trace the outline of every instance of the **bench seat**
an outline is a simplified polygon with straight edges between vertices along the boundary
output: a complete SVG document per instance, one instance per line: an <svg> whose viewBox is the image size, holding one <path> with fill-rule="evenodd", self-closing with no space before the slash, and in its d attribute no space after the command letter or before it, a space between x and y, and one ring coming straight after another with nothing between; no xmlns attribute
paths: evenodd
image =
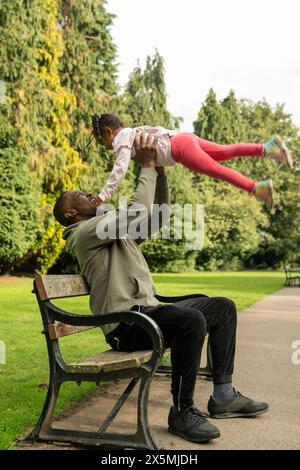
<svg viewBox="0 0 300 470"><path fill-rule="evenodd" d="M136 368L145 363L151 358L152 350L129 352L123 352L115 351L111 349L96 355L87 358L81 361L75 363L71 363L67 365L66 369L68 372L95 373L102 371L104 372L108 372L126 369Z"/></svg>

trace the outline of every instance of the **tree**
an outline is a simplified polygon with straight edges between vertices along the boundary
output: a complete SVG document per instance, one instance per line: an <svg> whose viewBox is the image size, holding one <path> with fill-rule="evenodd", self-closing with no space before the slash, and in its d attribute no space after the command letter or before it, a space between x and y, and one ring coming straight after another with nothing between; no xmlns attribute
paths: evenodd
<svg viewBox="0 0 300 470"><path fill-rule="evenodd" d="M75 98L75 104L69 115L71 130L69 137L71 146L78 151L85 146L91 134L91 117L93 113L113 112L118 113L121 108L117 79L116 48L111 36L110 29L114 18L106 9L106 2L102 0L85 0L78 2L70 0L58 0L59 7L57 25L62 36L64 44L63 54L59 62L59 72L61 83ZM109 176L114 162L112 155L102 146L97 146L94 141L84 158L86 165L77 184L81 189L99 193ZM64 251L54 269L73 270L76 263L74 257ZM117 195L129 193L133 188L134 175L131 169ZM116 194L112 202L116 202Z"/></svg>
<svg viewBox="0 0 300 470"><path fill-rule="evenodd" d="M200 270L204 269L213 270L218 269L229 270L242 269L250 256L257 251L262 240L262 232L268 225L268 219L255 199L231 186L221 182L210 187L199 185L200 201L205 205L205 243L203 248L199 253L197 261L197 265Z"/></svg>
<svg viewBox="0 0 300 470"><path fill-rule="evenodd" d="M39 230L41 215L39 210L40 202L40 181L36 167L37 149L41 143L38 127L38 110L32 96L32 89L38 96L41 91L35 72L35 58L32 52L33 43L36 38L31 36L35 28L33 17L27 18L27 12L21 0L1 1L0 8L0 36L6 40L1 43L0 52L0 78L5 84L5 96L0 105L0 272L9 269L15 261L23 257L34 244Z"/></svg>
<svg viewBox="0 0 300 470"><path fill-rule="evenodd" d="M124 93L124 113L127 124L131 126L150 125L155 126L159 125L170 129L178 127L181 119L174 116L168 111L163 59L157 51L153 57L147 57L145 69L143 71L139 63L131 74ZM172 229L170 240L159 239L147 241L141 246L151 270L156 271L181 271L194 269L197 252L187 249L185 238L178 240L172 238L174 234L173 216L170 225ZM196 194L193 190L193 184L191 173L177 164L176 168L168 168L167 171L170 190L171 204L183 204L196 202Z"/></svg>
<svg viewBox="0 0 300 470"><path fill-rule="evenodd" d="M61 34L57 29L56 22L57 13L56 0L48 0L18 1L6 2L2 6L1 20L3 25L6 42L2 50L6 69L1 75L8 83L8 105L5 109L7 126L3 133L1 148L6 150L2 154L9 160L15 157L17 164L9 164L6 171L11 171L12 182L10 186L11 196L5 203L8 211L14 212L11 226L5 221L9 238L16 229L14 225L18 219L16 205L33 204L32 209L27 211L20 207L19 214L26 222L19 224L20 233L13 235L15 242L20 248L15 250L11 247L10 262L18 259L27 252L26 259L27 263L35 265L39 271L44 272L51 266L61 251L61 228L53 220L51 212L56 196L66 189L75 187L83 167L77 152L71 148L68 138L71 128L68 115L74 104L74 97L61 85L58 72L58 65L62 52L63 46ZM17 169L21 174L17 175L13 173ZM19 243L20 236L23 241Z"/></svg>
<svg viewBox="0 0 300 470"><path fill-rule="evenodd" d="M72 129L69 117L75 106L75 97L61 83L59 73L59 62L63 53L63 40L61 32L57 26L57 0L38 1L40 20L40 27L38 31L36 49L36 74L41 83L44 97L42 112L42 125L45 142L40 162L43 176L43 185L42 204L44 208L44 231L37 241L34 252L37 258L37 269L42 272L46 272L53 264L61 253L63 242L61 238L62 228L52 217L52 208L58 195L64 191L76 188L84 166L77 151L72 148L69 141L69 137Z"/></svg>
<svg viewBox="0 0 300 470"><path fill-rule="evenodd" d="M210 89L205 101L201 107L196 121L194 123L194 130L197 135L202 138L213 141L217 142L221 142L223 137L224 131L224 110L221 104L217 100L216 94L213 89Z"/></svg>
<svg viewBox="0 0 300 470"><path fill-rule="evenodd" d="M91 117L93 113L113 112L117 113L121 107L117 80L116 47L111 36L110 29L114 16L105 10L106 1L100 0L84 0L80 2L75 2L71 0L59 0L58 25L64 39L64 49L59 65L61 83L75 96L75 105L69 116L72 127L70 137L71 146L79 151L84 147L91 133ZM80 187L99 193L109 176L113 163L112 155L105 148L93 144L89 149L86 159L86 168L80 179ZM132 187L132 179L129 172L128 177L122 186L121 193L129 191Z"/></svg>
<svg viewBox="0 0 300 470"><path fill-rule="evenodd" d="M299 174L285 172L272 160L265 158L255 159L235 159L225 164L233 167L255 180L265 179L269 177L273 179L276 190L276 201L275 208L271 211L265 210L262 205L242 193L234 192L238 196L233 199L233 195L228 199L229 186L219 182L209 181L204 175L195 175L195 179L202 190L202 194L206 201L210 201L212 193L219 196L220 200L215 200L211 206L206 202L206 211L207 245L200 254L198 260L199 266L229 266L231 256L235 264L250 266L276 267L299 253L299 237L297 227L299 223ZM223 101L218 101L214 92L210 90L209 94L198 115L198 120L194 123L196 131L204 138L214 140L224 144L242 141L257 142L265 142L273 135L278 133L286 140L295 158L296 166L299 166L300 157L299 152L299 130L294 126L290 115L285 112L284 105L278 105L273 109L265 100L255 103L245 100L237 100L232 90ZM221 234L214 235L214 220L218 220L218 215L222 206L226 223ZM237 259L232 251L228 242L224 243L224 238L228 239L229 233L237 252ZM239 233L244 235L236 237L229 230L228 224L231 219L231 226L235 226ZM252 248L245 251L245 245ZM247 214L247 224L245 224L245 214ZM210 250L210 242L214 248ZM283 228L289 226L289 231ZM239 203L244 200L243 204Z"/></svg>
<svg viewBox="0 0 300 470"><path fill-rule="evenodd" d="M153 57L148 56L146 60L146 65L143 71L139 63L130 75L123 97L123 104L125 113L127 113L127 123L134 126L146 125L155 126L159 125L171 129L178 128L182 118L175 117L167 110L167 98L165 80L164 62L157 50Z"/></svg>
<svg viewBox="0 0 300 470"><path fill-rule="evenodd" d="M248 260L250 266L255 265L277 267L294 260L300 253L300 238L299 234L300 216L299 208L300 182L299 166L300 162L300 133L298 128L293 124L291 115L286 112L284 105L278 104L273 108L264 100L257 103L242 101L241 106L243 117L248 124L249 138L259 141L266 141L273 135L277 133L286 141L293 155L296 169L292 172L285 170L269 159L262 159L255 166L255 176L260 179L269 176L273 177L276 192L275 207L268 215L269 221L269 227L263 238L258 251Z"/></svg>
<svg viewBox="0 0 300 470"><path fill-rule="evenodd" d="M257 251L261 238L260 231L265 230L268 220L263 213L260 204L248 195L229 185L209 178L201 174L195 174L194 179L197 184L201 201L205 206L205 226L206 240L204 248L199 254L197 261L198 269L234 269L243 267L250 255ZM198 119L194 123L195 132L202 138L222 144L228 144L247 140L247 124L242 115L241 107L232 90L223 101L218 101L215 92L211 89L198 114ZM245 174L251 174L249 164L255 162L249 162L245 159L235 159L232 161L224 163L241 171Z"/></svg>
<svg viewBox="0 0 300 470"><path fill-rule="evenodd" d="M110 28L114 17L105 10L105 0L84 0L77 2L70 0L59 0L58 27L62 34L64 42L64 49L59 65L61 83L75 96L76 101L75 106L70 116L70 121L72 125L70 140L73 147L80 149L84 146L87 138L90 134L91 124L91 114L100 113L107 109L119 90L117 83L116 48L110 33Z"/></svg>

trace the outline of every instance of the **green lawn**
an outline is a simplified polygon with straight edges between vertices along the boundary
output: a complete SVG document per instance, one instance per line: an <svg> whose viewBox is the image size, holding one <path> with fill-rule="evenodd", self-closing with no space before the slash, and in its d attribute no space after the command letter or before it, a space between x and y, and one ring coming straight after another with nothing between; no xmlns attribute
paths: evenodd
<svg viewBox="0 0 300 470"><path fill-rule="evenodd" d="M0 339L5 342L7 353L7 365L0 365L0 449L11 449L16 436L22 435L26 429L35 423L39 415L46 393L45 386L48 380L48 363L44 337L40 334L42 329L39 311L33 294L31 294L32 279L24 278L0 278L0 306L1 310ZM264 296L281 288L284 282L284 277L282 273L259 272L243 272L239 273L209 273L173 274L157 274L153 276L157 291L163 294L174 294L201 293L229 297L237 303L238 309L244 308L252 304ZM62 340L62 350L67 360L75 360L105 349L106 345L102 334L94 330L79 335L71 336ZM81 385L65 384L62 389L58 406L58 412L71 402L80 398L89 391L94 389L94 385ZM79 313L85 313L89 311L86 297L73 300L60 300L59 305Z"/></svg>

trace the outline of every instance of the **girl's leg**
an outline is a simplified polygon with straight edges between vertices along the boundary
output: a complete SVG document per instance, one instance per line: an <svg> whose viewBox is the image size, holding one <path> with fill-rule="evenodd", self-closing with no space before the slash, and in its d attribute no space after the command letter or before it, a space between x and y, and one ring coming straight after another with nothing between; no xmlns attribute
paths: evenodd
<svg viewBox="0 0 300 470"><path fill-rule="evenodd" d="M264 144L243 143L227 145L220 145L213 142L198 138L201 147L204 151L215 160L220 161L229 160L233 158L240 157L264 157Z"/></svg>
<svg viewBox="0 0 300 470"><path fill-rule="evenodd" d="M230 168L221 165L206 153L200 146L200 139L196 136L190 133L181 133L171 138L171 148L172 156L176 162L180 163L184 166L195 172L203 173L213 178L228 182L237 187L252 193L255 187L255 182L249 179L240 173Z"/></svg>

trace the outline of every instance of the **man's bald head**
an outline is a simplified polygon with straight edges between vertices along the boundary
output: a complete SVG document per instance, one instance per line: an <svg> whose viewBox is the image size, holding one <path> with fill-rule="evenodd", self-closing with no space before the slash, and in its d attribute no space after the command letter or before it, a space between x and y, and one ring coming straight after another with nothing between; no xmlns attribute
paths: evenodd
<svg viewBox="0 0 300 470"><path fill-rule="evenodd" d="M59 197L56 202L53 210L53 214L55 218L61 225L66 226L68 225L68 220L65 216L65 214L68 208L68 192L63 192Z"/></svg>
<svg viewBox="0 0 300 470"><path fill-rule="evenodd" d="M66 227L74 223L79 222L83 220L88 220L96 215L96 208L92 206L92 201L96 198L90 193L79 191L66 191L60 195L55 204L53 212L55 218L61 225Z"/></svg>

